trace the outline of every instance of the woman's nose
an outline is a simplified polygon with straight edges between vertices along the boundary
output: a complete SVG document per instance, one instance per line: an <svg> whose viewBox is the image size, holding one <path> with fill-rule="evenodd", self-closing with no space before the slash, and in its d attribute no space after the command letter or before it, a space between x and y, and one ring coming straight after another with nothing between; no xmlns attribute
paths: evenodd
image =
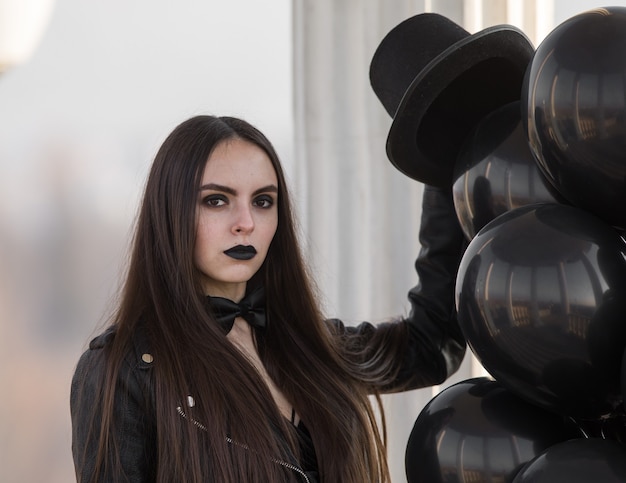
<svg viewBox="0 0 626 483"><path fill-rule="evenodd" d="M233 225L233 231L238 234L251 232L254 228L254 221L250 207L246 206L238 209L237 214L235 221Z"/></svg>

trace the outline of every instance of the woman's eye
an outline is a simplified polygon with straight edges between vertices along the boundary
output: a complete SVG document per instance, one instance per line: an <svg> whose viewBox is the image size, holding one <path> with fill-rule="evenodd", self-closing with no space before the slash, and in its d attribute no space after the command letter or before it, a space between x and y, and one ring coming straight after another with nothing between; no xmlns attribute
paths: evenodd
<svg viewBox="0 0 626 483"><path fill-rule="evenodd" d="M217 207L225 205L227 201L223 196L214 195L212 196L205 197L203 201L205 205L212 207Z"/></svg>
<svg viewBox="0 0 626 483"><path fill-rule="evenodd" d="M259 207L260 208L269 208L273 206L274 202L273 198L269 196L263 196L258 198L254 201L254 205Z"/></svg>

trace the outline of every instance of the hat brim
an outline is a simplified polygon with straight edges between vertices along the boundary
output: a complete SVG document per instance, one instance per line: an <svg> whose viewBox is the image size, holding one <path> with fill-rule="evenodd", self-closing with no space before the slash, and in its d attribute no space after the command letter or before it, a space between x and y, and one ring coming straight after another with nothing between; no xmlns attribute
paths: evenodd
<svg viewBox="0 0 626 483"><path fill-rule="evenodd" d="M454 44L437 56L416 76L405 93L397 109L388 135L386 148L388 157L394 166L407 176L427 184L442 187L451 187L454 166L458 154L467 135L484 116L503 105L520 100L524 74L534 52L531 42L519 29L509 25L501 25L485 29Z"/></svg>

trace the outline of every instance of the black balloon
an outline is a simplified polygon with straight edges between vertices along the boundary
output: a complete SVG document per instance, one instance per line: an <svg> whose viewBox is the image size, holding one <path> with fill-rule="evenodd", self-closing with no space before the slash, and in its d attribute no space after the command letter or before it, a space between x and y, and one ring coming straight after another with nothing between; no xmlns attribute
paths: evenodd
<svg viewBox="0 0 626 483"><path fill-rule="evenodd" d="M623 400L620 388L620 367L626 340L626 244L617 231L596 217L580 209L562 204L534 204L512 210L498 217L483 228L470 243L462 259L456 282L456 301L460 326L473 352L491 375L516 394L546 409L578 418L593 419L613 413Z"/></svg>
<svg viewBox="0 0 626 483"><path fill-rule="evenodd" d="M538 167L528 145L527 137L522 125L520 101L499 108L484 118L469 136L461 150L455 165L453 177L453 199L459 221L467 239L471 240L482 227L497 216L518 207L539 202L563 202L562 198L555 192Z"/></svg>
<svg viewBox="0 0 626 483"><path fill-rule="evenodd" d="M408 483L479 482L510 481L522 466L556 443L582 436L577 428L563 417L532 405L513 394L496 381L483 377L466 380L446 388L431 400L423 409L416 420L407 444L405 459L407 479Z"/></svg>
<svg viewBox="0 0 626 483"><path fill-rule="evenodd" d="M621 395L622 393L624 403L621 410L626 410L626 347L625 347L622 358L620 369L620 381Z"/></svg>
<svg viewBox="0 0 626 483"><path fill-rule="evenodd" d="M595 438L600 438L622 443L626 445L626 415L623 408L619 408L609 416L595 419L572 418L572 421L586 437Z"/></svg>
<svg viewBox="0 0 626 483"><path fill-rule="evenodd" d="M559 443L548 449L521 469L513 481L515 483L621 483L626 481L626 447L620 443L598 438L591 438L587 439L575 439Z"/></svg>
<svg viewBox="0 0 626 483"><path fill-rule="evenodd" d="M527 120L527 129L530 146L544 174L561 195L572 204L593 213L615 227L626 229L626 7L609 7L595 9L570 18L549 33L537 49L529 66L522 90L523 118Z"/></svg>

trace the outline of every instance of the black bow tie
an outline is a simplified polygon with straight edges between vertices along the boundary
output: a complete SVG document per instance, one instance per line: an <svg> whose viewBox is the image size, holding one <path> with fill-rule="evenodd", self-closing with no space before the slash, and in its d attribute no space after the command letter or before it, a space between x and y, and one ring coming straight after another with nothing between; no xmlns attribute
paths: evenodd
<svg viewBox="0 0 626 483"><path fill-rule="evenodd" d="M265 303L265 296L263 286L259 288L247 295L238 303L228 299L220 297L207 296L208 301L217 321L228 333L232 328L236 317L243 317L252 327L261 329L266 326Z"/></svg>

